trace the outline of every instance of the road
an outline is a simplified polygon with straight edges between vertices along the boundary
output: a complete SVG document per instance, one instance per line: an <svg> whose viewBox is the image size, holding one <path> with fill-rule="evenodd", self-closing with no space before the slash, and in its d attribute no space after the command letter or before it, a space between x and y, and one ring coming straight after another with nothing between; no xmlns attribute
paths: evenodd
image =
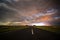
<svg viewBox="0 0 60 40"><path fill-rule="evenodd" d="M58 34L44 30L36 28L33 29L33 33L35 34L32 34L31 29L32 28L27 28L25 29L17 30L9 32L4 33L0 33L0 37L1 35L0 39L3 40L58 40L59 39L58 35L59 36Z"/></svg>

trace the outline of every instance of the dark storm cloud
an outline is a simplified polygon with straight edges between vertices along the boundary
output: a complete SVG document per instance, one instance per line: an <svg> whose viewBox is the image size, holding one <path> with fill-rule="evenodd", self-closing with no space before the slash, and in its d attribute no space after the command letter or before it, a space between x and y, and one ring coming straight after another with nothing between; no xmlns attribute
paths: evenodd
<svg viewBox="0 0 60 40"><path fill-rule="evenodd" d="M20 12L20 11L12 6L11 3L7 4L7 2L3 0L2 0L0 4L0 21L2 21L3 22L12 20L12 21L16 20L14 21L19 20L23 20L19 18L24 18L22 17L21 16L20 14L19 16L21 17L18 17L18 12L19 14ZM16 16L17 16L17 17L16 18Z"/></svg>
<svg viewBox="0 0 60 40"><path fill-rule="evenodd" d="M13 17L13 15L15 12L13 10L9 9L7 5L3 3L0 3L0 18L1 16L0 20L4 21L8 18ZM13 14L12 15L12 13L13 13Z"/></svg>
<svg viewBox="0 0 60 40"><path fill-rule="evenodd" d="M5 21L25 21L25 20L28 20L28 21L32 19L29 19L30 18L30 16L29 17L25 16L26 15L29 14L29 12L31 12L32 10L37 10L40 11L40 9L43 9L44 10L44 9L48 9L48 8L54 8L59 10L59 3L55 1L52 2L51 0L0 0L0 22L5 22ZM56 16L57 15L58 16L59 15L60 16L59 14L60 14L59 12L55 15L54 16ZM24 14L26 14L24 15ZM51 4L50 4L51 3Z"/></svg>
<svg viewBox="0 0 60 40"><path fill-rule="evenodd" d="M23 11L27 11L23 9L29 8L30 6L32 6L32 4L35 4L36 3L38 5L38 3L36 3L36 1L33 0L33 1L31 0L27 2L27 0L18 0L18 1L17 0L0 0L0 21L7 21L7 19L9 19L12 20L12 17L14 19L15 15L17 15L18 13L20 13L20 11L21 11L21 13L23 13ZM21 18L22 20L24 17ZM19 15L21 17L21 14ZM30 1L32 1L31 3ZM19 2L18 1L19 1ZM27 9L28 10L28 9ZM22 10L22 11L21 10ZM20 18L19 18L20 19ZM15 20L16 20L16 19Z"/></svg>

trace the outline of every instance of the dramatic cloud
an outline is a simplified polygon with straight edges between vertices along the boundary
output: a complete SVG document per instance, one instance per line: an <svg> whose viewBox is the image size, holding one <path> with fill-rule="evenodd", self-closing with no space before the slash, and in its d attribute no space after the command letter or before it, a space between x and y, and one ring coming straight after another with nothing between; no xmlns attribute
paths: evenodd
<svg viewBox="0 0 60 40"><path fill-rule="evenodd" d="M20 24L30 24L30 23L36 23L36 22L47 22L52 24L54 24L53 20L56 20L56 22L60 19L60 17L59 17L60 15L59 15L60 13L59 13L59 10L60 8L57 8L59 5L58 5L51 0L0 0L0 26L1 24L5 24L6 25L6 24L15 24L17 22L18 25L20 21ZM56 4L56 5L55 4ZM57 5L57 6L56 5ZM14 22L14 23L13 23ZM53 23L52 22L53 22Z"/></svg>

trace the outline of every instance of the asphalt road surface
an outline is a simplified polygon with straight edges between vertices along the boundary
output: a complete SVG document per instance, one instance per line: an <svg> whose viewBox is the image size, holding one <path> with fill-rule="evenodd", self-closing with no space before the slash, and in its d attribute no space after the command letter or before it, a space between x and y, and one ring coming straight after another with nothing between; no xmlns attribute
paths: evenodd
<svg viewBox="0 0 60 40"><path fill-rule="evenodd" d="M0 39L3 40L59 40L59 35L55 33L43 30L36 28L35 27L32 35L31 28L25 28L27 29L17 30L13 31L4 33L0 33Z"/></svg>

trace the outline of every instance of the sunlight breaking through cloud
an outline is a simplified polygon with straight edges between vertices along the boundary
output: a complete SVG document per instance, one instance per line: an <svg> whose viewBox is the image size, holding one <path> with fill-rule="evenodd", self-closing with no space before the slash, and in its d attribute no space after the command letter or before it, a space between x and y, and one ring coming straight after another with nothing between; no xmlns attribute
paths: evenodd
<svg viewBox="0 0 60 40"><path fill-rule="evenodd" d="M34 26L32 25L39 26L48 26L48 24L42 22L40 23L33 23L29 25L31 25Z"/></svg>

